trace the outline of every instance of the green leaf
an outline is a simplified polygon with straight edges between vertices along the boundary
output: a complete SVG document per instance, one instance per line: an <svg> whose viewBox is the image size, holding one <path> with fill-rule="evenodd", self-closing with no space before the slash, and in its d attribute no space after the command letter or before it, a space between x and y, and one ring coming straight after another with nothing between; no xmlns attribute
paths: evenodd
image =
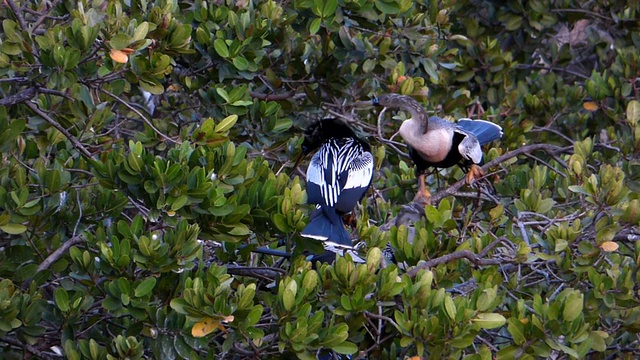
<svg viewBox="0 0 640 360"><path fill-rule="evenodd" d="M576 291L572 293L568 296L564 306L563 313L563 319L570 322L576 320L583 310L584 299L583 301L583 294Z"/></svg>
<svg viewBox="0 0 640 360"><path fill-rule="evenodd" d="M632 100L627 104L626 113L627 122L633 127L635 127L638 122L639 120L640 122L640 101L633 99L635 100Z"/></svg>
<svg viewBox="0 0 640 360"><path fill-rule="evenodd" d="M64 288L60 287L58 287L55 291L54 296L54 300L56 305L60 310L64 312L68 312L70 308L69 305L69 299L68 294Z"/></svg>
<svg viewBox="0 0 640 360"><path fill-rule="evenodd" d="M319 31L321 24L321 19L319 18L315 18L310 22L309 31L311 35L315 34Z"/></svg>
<svg viewBox="0 0 640 360"><path fill-rule="evenodd" d="M398 2L393 1L375 0L374 4L375 4L376 8L379 10L384 14L396 14L400 12L400 6L396 3Z"/></svg>
<svg viewBox="0 0 640 360"><path fill-rule="evenodd" d="M225 41L222 39L217 38L214 42L214 48L217 53L223 58L228 58L230 54L229 55L229 50L227 45Z"/></svg>
<svg viewBox="0 0 640 360"><path fill-rule="evenodd" d="M524 333L524 324L517 319L512 317L508 319L508 323L507 328L508 332L510 333L515 344L520 345L524 344L526 340Z"/></svg>
<svg viewBox="0 0 640 360"><path fill-rule="evenodd" d="M149 26L148 22L145 21L138 25L134 33L132 41L139 41L145 39L149 30Z"/></svg>
<svg viewBox="0 0 640 360"><path fill-rule="evenodd" d="M241 71L245 71L248 69L249 65L249 63L247 59L241 56L235 56L232 61L234 65L237 69Z"/></svg>
<svg viewBox="0 0 640 360"><path fill-rule="evenodd" d="M289 129L290 129L293 124L293 121L289 118L278 118L275 123L274 128L273 126L272 132L277 133L283 132Z"/></svg>
<svg viewBox="0 0 640 360"><path fill-rule="evenodd" d="M143 297L150 293L153 289L155 286L156 282L156 278L154 277L148 277L139 284L138 285L135 289L135 297Z"/></svg>
<svg viewBox="0 0 640 360"><path fill-rule="evenodd" d="M358 350L358 348L354 343L347 341L344 342L338 345L331 347L333 348L331 349L340 354L355 354Z"/></svg>
<svg viewBox="0 0 640 360"><path fill-rule="evenodd" d="M335 14L336 11L338 6L338 1L336 0L325 0L327 1L322 1L324 2L324 6L322 10L322 16L323 18L327 18Z"/></svg>
<svg viewBox="0 0 640 360"><path fill-rule="evenodd" d="M8 55L18 55L22 53L22 49L21 48L18 44L8 41L7 41L0 45L0 52L1 52Z"/></svg>
<svg viewBox="0 0 640 360"><path fill-rule="evenodd" d="M110 43L111 48L118 50L121 50L127 47L132 42L132 38L128 35L123 33L120 33L115 36L111 38Z"/></svg>
<svg viewBox="0 0 640 360"><path fill-rule="evenodd" d="M21 224L5 224L7 225L0 226L0 230L1 230L9 234L16 235L24 233L27 229L27 227Z"/></svg>
<svg viewBox="0 0 640 360"><path fill-rule="evenodd" d="M232 128L235 123L237 122L238 118L238 116L234 114L227 117L218 123L215 127L215 132L220 133L225 132Z"/></svg>
<svg viewBox="0 0 640 360"><path fill-rule="evenodd" d="M292 280L291 281L284 291L282 300L283 302L283 306L286 311L290 311L295 303L295 299L297 287L296 281Z"/></svg>
<svg viewBox="0 0 640 360"><path fill-rule="evenodd" d="M162 84L158 81L152 78L148 77L144 78L140 78L139 81L140 87L144 90L150 93L155 95L159 95L163 94L165 89L164 88Z"/></svg>
<svg viewBox="0 0 640 360"><path fill-rule="evenodd" d="M451 296L447 295L444 302L445 307L445 311L447 315L450 319L454 320L456 316L456 307Z"/></svg>
<svg viewBox="0 0 640 360"><path fill-rule="evenodd" d="M472 321L478 326L482 329L491 329L496 328L502 326L506 323L506 319L503 315L495 313L479 313Z"/></svg>

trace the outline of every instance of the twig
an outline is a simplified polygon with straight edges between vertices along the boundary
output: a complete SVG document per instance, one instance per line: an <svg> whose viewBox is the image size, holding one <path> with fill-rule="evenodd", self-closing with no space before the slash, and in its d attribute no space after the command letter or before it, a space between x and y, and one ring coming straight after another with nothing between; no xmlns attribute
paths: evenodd
<svg viewBox="0 0 640 360"><path fill-rule="evenodd" d="M291 99L297 99L302 98L306 96L305 94L297 94L292 91L284 93L276 94L265 94L252 91L250 93L250 97L265 101L275 101Z"/></svg>
<svg viewBox="0 0 640 360"><path fill-rule="evenodd" d="M540 69L549 71L554 72L563 72L580 78L585 80L589 79L589 77L583 74L570 70L564 68L560 68L548 66L531 64L521 64L516 67L519 69L529 70L532 69Z"/></svg>
<svg viewBox="0 0 640 360"><path fill-rule="evenodd" d="M456 260L463 258L467 259L476 265L480 266L489 265L495 265L500 264L506 261L503 259L485 259L481 258L476 254L468 250L461 250L427 261L418 265L407 272L410 277L415 277L420 270L430 268L438 265Z"/></svg>
<svg viewBox="0 0 640 360"><path fill-rule="evenodd" d="M91 153L73 136L64 128L52 118L41 110L36 105L28 101L23 103L47 122L63 134L74 146L77 149L87 158L91 158Z"/></svg>
<svg viewBox="0 0 640 360"><path fill-rule="evenodd" d="M181 144L181 142L173 139L169 137L161 132L153 125L151 121L144 116L141 112L134 107L116 95L105 89L101 88L99 90L113 98L120 103L138 115L152 130L162 138L176 144Z"/></svg>
<svg viewBox="0 0 640 360"><path fill-rule="evenodd" d="M14 2L13 0L6 0L5 3L7 3L13 12L15 17L19 24L22 31L28 32L30 30L29 29L23 17L23 13Z"/></svg>
<svg viewBox="0 0 640 360"><path fill-rule="evenodd" d="M549 144L531 144L519 148L509 152L494 159L483 166L482 169L486 172L490 168L505 162L506 161L517 156L535 151L541 150L551 154L566 152L572 149L572 146L566 147L561 147ZM453 195L458 189L466 184L466 179L461 179L448 188L433 195L431 199L432 204L436 204L446 197Z"/></svg>
<svg viewBox="0 0 640 360"><path fill-rule="evenodd" d="M48 256L37 268L36 273L47 269L55 262L67 252L70 247L79 244L84 241L83 236L79 235L69 239L65 242L57 249Z"/></svg>
<svg viewBox="0 0 640 360"><path fill-rule="evenodd" d="M51 360L54 358L26 343L22 341L6 336L0 337L0 342L3 342L19 348L22 348L26 350L41 359Z"/></svg>
<svg viewBox="0 0 640 360"><path fill-rule="evenodd" d="M287 274L286 270L280 268L266 267L258 267L236 266L228 266L226 271L230 274L242 276L248 276L261 279L272 280L280 276L283 276Z"/></svg>
<svg viewBox="0 0 640 360"><path fill-rule="evenodd" d="M364 311L364 315L372 318L379 319L386 321L393 325L398 331L402 332L398 325L394 320L389 317L382 315L375 314L368 311Z"/></svg>

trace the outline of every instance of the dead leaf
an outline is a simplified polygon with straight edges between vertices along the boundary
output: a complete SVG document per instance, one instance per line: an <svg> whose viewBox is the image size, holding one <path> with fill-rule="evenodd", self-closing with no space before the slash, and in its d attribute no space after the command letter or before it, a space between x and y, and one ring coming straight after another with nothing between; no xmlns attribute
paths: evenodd
<svg viewBox="0 0 640 360"><path fill-rule="evenodd" d="M128 55L121 50L117 50L113 49L110 52L110 58L116 62L124 64L127 63L128 59Z"/></svg>
<svg viewBox="0 0 640 360"><path fill-rule="evenodd" d="M619 247L619 246L616 242L610 241L605 241L607 242L603 242L600 246L603 251L607 252L611 252L616 251Z"/></svg>
<svg viewBox="0 0 640 360"><path fill-rule="evenodd" d="M599 107L598 106L595 102L591 101L587 101L583 103L583 108L588 111L593 112L597 111Z"/></svg>
<svg viewBox="0 0 640 360"><path fill-rule="evenodd" d="M199 322L193 325L192 330L192 336L197 338L206 336L212 332L216 329L223 331L226 329L217 321L212 318L206 318Z"/></svg>

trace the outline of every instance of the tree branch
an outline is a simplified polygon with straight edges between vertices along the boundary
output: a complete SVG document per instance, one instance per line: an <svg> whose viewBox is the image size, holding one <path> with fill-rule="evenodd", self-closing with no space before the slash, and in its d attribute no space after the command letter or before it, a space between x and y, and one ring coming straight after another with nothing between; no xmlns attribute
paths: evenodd
<svg viewBox="0 0 640 360"><path fill-rule="evenodd" d="M54 359L48 355L34 347L19 340L6 336L0 337L0 342L3 342L19 348L23 348L30 353L36 356L40 359L50 360Z"/></svg>
<svg viewBox="0 0 640 360"><path fill-rule="evenodd" d="M505 259L485 259L480 257L474 253L469 250L463 250L452 253L424 262L406 272L411 277L415 277L420 270L429 268L434 267L441 264L446 263L463 258L467 259L476 265L480 266L487 265L496 265L505 263Z"/></svg>
<svg viewBox="0 0 640 360"><path fill-rule="evenodd" d="M41 117L47 122L67 137L74 146L77 149L87 158L91 159L91 153L73 136L64 128L52 118L41 110L34 104L28 101L25 101L24 104Z"/></svg>
<svg viewBox="0 0 640 360"><path fill-rule="evenodd" d="M48 256L38 267L36 272L39 272L49 268L52 264L62 257L68 250L72 246L79 244L84 241L83 237L80 235L73 237L66 241L57 249Z"/></svg>
<svg viewBox="0 0 640 360"><path fill-rule="evenodd" d="M492 167L500 164L512 158L535 151L544 151L553 156L557 154L567 152L573 149L573 146L561 147L549 144L530 144L506 153L489 162L482 167L483 171L487 172ZM417 221L424 216L424 204L417 203L413 201L402 207L396 218L393 218L379 228L383 231L387 231L393 226L398 226L409 223L411 221ZM450 186L434 194L431 198L430 204L436 205L443 199L450 196L456 196L460 188L466 185L466 179L463 178Z"/></svg>
<svg viewBox="0 0 640 360"><path fill-rule="evenodd" d="M21 103L23 103L33 98L37 94L36 87L31 87L21 91L16 94L12 95L0 100L0 106L12 106Z"/></svg>
<svg viewBox="0 0 640 360"><path fill-rule="evenodd" d="M28 32L28 27L23 17L22 12L14 2L13 0L6 0L5 2L7 3L13 12L14 15L22 31L24 31Z"/></svg>
<svg viewBox="0 0 640 360"><path fill-rule="evenodd" d="M177 144L181 144L181 142L173 139L169 137L161 132L153 125L151 121L144 116L141 112L116 95L107 90L100 88L99 90L108 95L138 115L151 129L163 139Z"/></svg>

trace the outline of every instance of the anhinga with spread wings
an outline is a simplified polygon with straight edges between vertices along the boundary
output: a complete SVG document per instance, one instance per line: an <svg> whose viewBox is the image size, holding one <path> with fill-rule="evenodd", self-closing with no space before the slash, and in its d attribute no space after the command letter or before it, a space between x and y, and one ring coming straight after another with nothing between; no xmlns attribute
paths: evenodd
<svg viewBox="0 0 640 360"><path fill-rule="evenodd" d="M302 147L303 154L308 154L317 149L311 160L307 172L307 191L308 203L316 204L316 208L312 214L309 223L301 233L301 236L322 241L326 250L337 252L353 249L353 244L344 226L342 215L351 212L357 203L364 195L372 182L374 163L369 144L357 137L351 128L344 123L334 118L320 120L312 125L305 131L305 137ZM355 253L349 251L356 261Z"/></svg>
<svg viewBox="0 0 640 360"><path fill-rule="evenodd" d="M409 147L409 154L416 166L416 170L419 176L419 195L425 200L429 198L430 194L425 184L425 172L428 167L444 168L451 167L457 164L469 169L466 179L469 184L482 177L484 173L480 167L483 163L483 153L480 146L503 137L502 128L494 123L482 120L460 119L455 123L447 121L437 116L428 117L426 111L420 103L410 96L397 94L385 94L372 99L372 104L407 111L411 114L411 118L404 120L398 131Z"/></svg>

